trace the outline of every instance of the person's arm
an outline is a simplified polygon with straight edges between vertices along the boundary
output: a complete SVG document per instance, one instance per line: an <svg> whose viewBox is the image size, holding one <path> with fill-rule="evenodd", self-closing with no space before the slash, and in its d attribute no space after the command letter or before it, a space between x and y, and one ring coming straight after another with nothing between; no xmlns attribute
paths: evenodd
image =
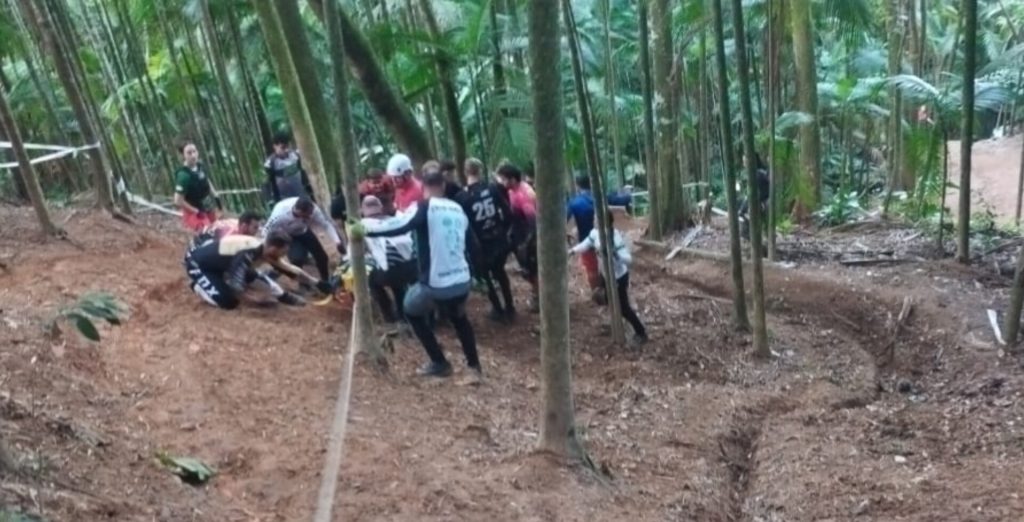
<svg viewBox="0 0 1024 522"><path fill-rule="evenodd" d="M595 249L594 236L592 232L578 244L569 250L570 255L583 253L584 252Z"/></svg>
<svg viewBox="0 0 1024 522"><path fill-rule="evenodd" d="M279 188L277 184L277 174L276 169L273 168L273 156L269 156L264 165L264 169L266 173L270 186L274 202L280 201L281 200Z"/></svg>
<svg viewBox="0 0 1024 522"><path fill-rule="evenodd" d="M238 253L233 256L226 274L225 275L225 283L233 290L240 293L244 290L245 286L246 275L252 271L252 262L254 258L254 254L253 250L247 250Z"/></svg>
<svg viewBox="0 0 1024 522"><path fill-rule="evenodd" d="M308 283L316 284L319 280L306 272L302 269L292 264L287 259L283 258L270 258L266 259L267 264L271 265L274 269L294 279L299 279Z"/></svg>
<svg viewBox="0 0 1024 522"><path fill-rule="evenodd" d="M301 162L301 158L298 154L298 152L296 152L297 157L296 162L300 175L300 181L303 187L306 191L312 201L315 203L317 202L315 196L310 180L307 173L303 167Z"/></svg>
<svg viewBox="0 0 1024 522"><path fill-rule="evenodd" d="M324 230L332 241L341 248L344 248L344 242L341 237L334 222L328 218L318 206L314 206L313 219L316 225Z"/></svg>
<svg viewBox="0 0 1024 522"><path fill-rule="evenodd" d="M630 249L624 238L623 239L618 233L614 234L614 238L619 240L613 243L615 245L614 256L620 261L628 267L632 264L632 257Z"/></svg>
<svg viewBox="0 0 1024 522"><path fill-rule="evenodd" d="M376 223L365 225L366 237L392 237L401 235L412 231L426 224L427 211L429 207L429 201L422 201L418 203L415 211L406 212L385 220L381 220Z"/></svg>
<svg viewBox="0 0 1024 522"><path fill-rule="evenodd" d="M476 272L478 268L482 266L482 247L472 227L467 225L466 229L465 238L467 260L471 268L471 272ZM474 277L480 275L473 273Z"/></svg>

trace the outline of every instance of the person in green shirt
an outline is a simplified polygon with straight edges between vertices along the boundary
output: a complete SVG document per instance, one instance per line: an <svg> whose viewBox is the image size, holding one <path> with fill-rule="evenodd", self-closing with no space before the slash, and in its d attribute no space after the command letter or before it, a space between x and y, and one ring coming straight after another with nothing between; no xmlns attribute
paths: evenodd
<svg viewBox="0 0 1024 522"><path fill-rule="evenodd" d="M192 141L185 141L180 148L184 164L175 171L175 193L174 202L181 209L184 226L194 232L200 232L215 222L218 218L218 211L221 207L221 203L208 176L199 161L198 149Z"/></svg>

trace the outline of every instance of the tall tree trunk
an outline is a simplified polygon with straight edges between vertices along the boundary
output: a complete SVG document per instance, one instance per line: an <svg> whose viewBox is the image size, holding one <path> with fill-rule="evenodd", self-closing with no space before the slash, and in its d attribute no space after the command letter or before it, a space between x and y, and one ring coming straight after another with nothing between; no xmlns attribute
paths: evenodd
<svg viewBox="0 0 1024 522"><path fill-rule="evenodd" d="M668 0L651 0L651 11L650 16L654 23L651 39L651 46L653 50L653 77L657 83L654 101L654 110L657 126L657 172L659 195L659 203L656 214L652 214L651 219L657 221L662 233L671 229L681 221L680 216L686 216L685 210L677 207L678 195L673 193L673 188L677 179L676 153L679 146L677 133L676 116L672 110L673 88L672 79L673 59L671 9Z"/></svg>
<svg viewBox="0 0 1024 522"><path fill-rule="evenodd" d="M60 232L51 217L47 208L39 181L29 156L25 149L17 123L14 118L13 112L7 100L5 89L0 88L0 128L10 142L19 166L19 171L28 196L31 202L43 233L49 236L58 236Z"/></svg>
<svg viewBox="0 0 1024 522"><path fill-rule="evenodd" d="M793 40L793 49L796 74L798 110L812 116L814 121L800 127L799 132L801 165L806 177L805 183L806 187L800 214L815 210L819 203L821 195L821 143L817 93L817 80L813 40L813 30L811 20L810 0L789 0Z"/></svg>
<svg viewBox="0 0 1024 522"><path fill-rule="evenodd" d="M400 148L411 157L416 164L421 164L431 158L430 146L426 134L385 73L379 63L369 42L345 11L341 9L342 30L348 63L352 70L353 77L376 114L383 122ZM323 17L322 0L310 0L309 4L318 16Z"/></svg>
<svg viewBox="0 0 1024 522"><path fill-rule="evenodd" d="M621 345L625 342L624 332L613 267L614 244L611 240L614 236L607 219L607 205L604 187L604 176L598 164L598 149L586 85L581 62L578 35L570 0L562 0L562 6L570 52L573 75L580 120L583 128L584 142L595 207L595 215L601 244L600 261L604 268L606 293L609 307L612 338L615 343Z"/></svg>
<svg viewBox="0 0 1024 522"><path fill-rule="evenodd" d="M970 264L970 214L971 180L975 93L975 83L977 44L977 22L978 0L962 0L962 6L965 36L964 47L965 62L964 62L962 103L963 111L960 154L960 170L957 255L957 261L963 264Z"/></svg>
<svg viewBox="0 0 1024 522"><path fill-rule="evenodd" d="M318 180L313 187L317 200L324 204L330 203L330 193L326 186L326 181L320 147L317 141L319 137L314 129L311 116L298 77L285 37L277 11L269 0L254 0L253 2L271 57L275 72L284 95L285 103L296 141L304 159L303 163L309 174L312 183L314 179Z"/></svg>
<svg viewBox="0 0 1024 522"><path fill-rule="evenodd" d="M618 181L620 187L626 185L626 180L622 157L622 150L620 144L619 121L617 103L617 90L616 69L613 57L611 22L611 0L602 0L605 51L606 85L606 92L609 99L610 120L611 124L609 131L611 135L612 153Z"/></svg>
<svg viewBox="0 0 1024 522"><path fill-rule="evenodd" d="M239 69L239 73L243 82L252 112L251 116L258 128L265 153L270 153L272 149L272 137L273 133L266 115L260 91L257 89L246 59L239 27L239 23L234 9L227 9L228 17L227 21L234 50Z"/></svg>
<svg viewBox="0 0 1024 522"><path fill-rule="evenodd" d="M649 234L653 240L659 240L664 236L664 231L657 216L661 215L661 202L656 163L653 94L653 86L652 69L649 48L650 37L648 23L648 0L637 0L638 4L639 24L639 41L638 41L642 83L643 99L643 129L645 165L649 205L648 218Z"/></svg>
<svg viewBox="0 0 1024 522"><path fill-rule="evenodd" d="M1022 305L1024 305L1024 248L1018 254L1018 258L1011 294L1010 304L1005 316L1003 330L1004 340L1011 346L1016 346L1020 328Z"/></svg>
<svg viewBox="0 0 1024 522"><path fill-rule="evenodd" d="M336 181L340 181L340 167L337 154L333 152L335 143L333 130L317 72L317 66L313 60L314 56L308 42L305 29L297 3L293 0L275 0L275 6L287 44L312 125L324 169L322 176L309 176L318 201L323 205L330 204L330 191L328 183L328 176Z"/></svg>
<svg viewBox="0 0 1024 522"><path fill-rule="evenodd" d="M728 76L726 63L724 25L722 9L722 0L711 0L714 31L717 77L722 143L721 150L722 166L725 176L725 189L727 200L732 278L733 282L733 322L736 329L745 332L750 330L750 324L747 312L743 276L742 248L738 216L738 205L736 189L736 175L733 155L731 151L732 137L731 123L732 119L729 100Z"/></svg>
<svg viewBox="0 0 1024 522"><path fill-rule="evenodd" d="M41 35L45 47L52 58L59 78L70 103L84 140L90 144L100 142L90 117L83 94L75 77L72 54L61 47L55 34L54 22L49 17L45 8L37 11L31 2L20 2L26 20L31 21ZM98 205L108 211L114 212L113 200L109 180L108 158L105 156L107 143L103 143L96 151L88 154L92 168Z"/></svg>
<svg viewBox="0 0 1024 522"><path fill-rule="evenodd" d="M778 28L776 24L776 0L768 0L767 8L768 12L767 61L766 73L767 83L766 90L768 98L769 146L768 154L770 179L768 205L768 235L767 239L768 251L768 256L771 261L777 261L777 250L776 239L778 206L777 201L778 190L776 173L777 169L776 138L776 120L778 112L778 90L777 81L778 55L778 46L776 42L778 38Z"/></svg>
<svg viewBox="0 0 1024 522"><path fill-rule="evenodd" d="M750 235L752 270L753 329L753 342L756 355L768 359L771 353L768 343L764 297L763 259L760 197L758 190L755 156L754 135L749 73L746 50L746 40L742 6L742 0L733 0L733 26L735 38L738 73L739 95L743 127L743 145L748 183L748 205L750 220Z"/></svg>
<svg viewBox="0 0 1024 522"><path fill-rule="evenodd" d="M430 0L420 0L420 6L424 19L433 39L437 45L433 51L436 68L440 84L447 122L447 126L459 180L464 186L466 182L464 165L467 155L466 137L461 118L461 112L458 105L457 91L455 83L453 58L440 48L441 38L441 31L433 12Z"/></svg>
<svg viewBox="0 0 1024 522"><path fill-rule="evenodd" d="M541 289L541 360L542 400L539 445L541 449L571 460L585 460L586 456L576 430L571 375L566 237L565 202L566 191L563 175L563 138L562 85L560 72L559 3L551 0L529 0L529 46L535 140L536 180L538 199L538 242Z"/></svg>

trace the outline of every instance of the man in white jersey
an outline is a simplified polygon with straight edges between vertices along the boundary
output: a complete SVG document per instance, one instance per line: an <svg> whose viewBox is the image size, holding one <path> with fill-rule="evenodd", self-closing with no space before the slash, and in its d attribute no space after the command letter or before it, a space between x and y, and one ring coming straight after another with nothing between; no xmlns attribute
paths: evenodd
<svg viewBox="0 0 1024 522"><path fill-rule="evenodd" d="M333 222L323 212L320 208L307 198L292 197L282 200L275 205L271 214L263 228L263 235L267 236L271 232L280 231L293 238L288 253L288 260L293 264L301 267L309 254L313 256L321 281L326 281L330 278L327 254L311 227L319 228L331 239L339 253L343 255L346 251L345 244Z"/></svg>
<svg viewBox="0 0 1024 522"><path fill-rule="evenodd" d="M450 319L460 341L470 373L470 383L479 383L482 378L482 370L478 356L473 328L465 312L465 303L471 288L471 274L466 252L475 253L475 240L469 227L469 221L460 205L445 197L445 180L441 172L430 172L424 176L423 183L426 197L406 212L388 220L352 226L352 238L391 236L412 232L417 248L418 280L406 293L403 306L406 317L431 360L418 372L424 376L446 377L452 375L452 366L447 360L428 321L429 313L436 307Z"/></svg>

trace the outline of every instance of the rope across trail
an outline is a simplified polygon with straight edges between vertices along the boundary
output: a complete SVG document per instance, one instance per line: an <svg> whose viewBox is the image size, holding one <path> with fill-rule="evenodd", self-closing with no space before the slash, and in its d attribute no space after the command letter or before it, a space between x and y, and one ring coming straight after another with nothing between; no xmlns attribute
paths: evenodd
<svg viewBox="0 0 1024 522"><path fill-rule="evenodd" d="M353 321L348 346L348 350L343 362L338 395L336 400L326 456L321 474L321 482L317 499L316 511L313 518L314 522L331 522L337 483L343 456L344 442L347 429L348 414L351 395L355 356L358 347L356 343L359 338L358 321ZM364 305L357 301L355 307ZM353 318L357 312L353 308Z"/></svg>

